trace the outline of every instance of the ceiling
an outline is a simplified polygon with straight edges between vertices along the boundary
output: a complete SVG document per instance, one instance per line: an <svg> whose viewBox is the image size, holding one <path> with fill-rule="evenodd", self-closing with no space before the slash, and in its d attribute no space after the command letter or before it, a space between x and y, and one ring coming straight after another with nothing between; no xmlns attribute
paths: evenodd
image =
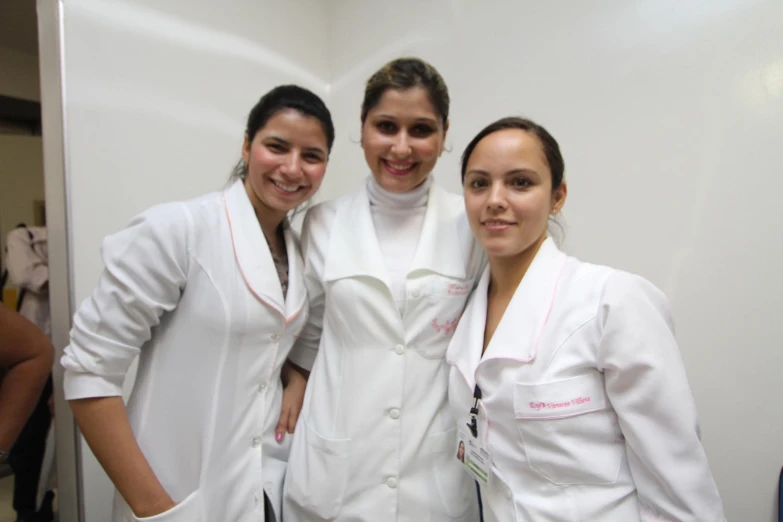
<svg viewBox="0 0 783 522"><path fill-rule="evenodd" d="M0 0L0 46L33 55L38 55L36 0Z"/></svg>

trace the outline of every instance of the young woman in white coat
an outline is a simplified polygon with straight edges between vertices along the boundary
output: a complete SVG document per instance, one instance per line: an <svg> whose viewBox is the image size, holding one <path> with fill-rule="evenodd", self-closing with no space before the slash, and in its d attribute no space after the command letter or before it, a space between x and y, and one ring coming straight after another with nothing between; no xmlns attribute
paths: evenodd
<svg viewBox="0 0 783 522"><path fill-rule="evenodd" d="M286 361L295 338L305 323L308 311L299 247L285 220L288 213L313 195L322 182L334 136L331 114L318 96L298 86L280 86L267 93L250 112L235 181L225 191L212 193L190 201L157 205L139 216L124 230L105 239L102 252L106 268L92 297L84 302L75 315L71 341L62 360L65 370L65 392L84 437L118 490L113 521L198 522L239 522L280 520L282 487L290 437L280 437L286 417L278 424L284 394L281 382L290 379L289 390L298 375ZM122 397L123 380L132 361L138 354L139 364L134 389L126 410ZM299 375L298 393L303 396L304 378Z"/></svg>
<svg viewBox="0 0 783 522"><path fill-rule="evenodd" d="M449 395L452 412L458 419L459 437L468 447L464 461L480 480L485 522L568 521L632 522L637 521L716 522L725 520L721 501L701 443L696 410L674 335L672 317L665 296L648 281L617 269L584 263L561 252L547 234L548 219L561 211L567 194L562 157L557 142L544 128L528 120L507 117L484 128L467 147L461 161L465 205L472 231L488 254L489 264L455 332L447 357L451 368Z"/></svg>
<svg viewBox="0 0 783 522"><path fill-rule="evenodd" d="M449 98L445 82L432 66L418 59L398 59L384 66L368 80L361 115L361 143L371 174L358 189L336 200L313 206L305 217L302 239L306 280L311 302L311 317L290 358L305 369L311 369L305 401L293 441L284 494L285 522L349 521L354 522L476 522L478 518L476 483L462 473L454 457L455 422L448 411L446 349L467 299L483 267L484 258L470 232L461 197L446 192L432 183L431 173L444 148L448 122Z"/></svg>

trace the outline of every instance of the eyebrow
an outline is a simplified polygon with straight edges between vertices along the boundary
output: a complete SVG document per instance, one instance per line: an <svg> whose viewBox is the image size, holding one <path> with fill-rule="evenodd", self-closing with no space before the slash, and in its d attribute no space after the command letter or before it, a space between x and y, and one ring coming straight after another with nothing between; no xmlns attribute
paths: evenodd
<svg viewBox="0 0 783 522"><path fill-rule="evenodd" d="M427 117L419 117L414 121L421 123L427 123L431 125L437 126L437 120ZM375 118L384 119L388 119L392 120L397 121L398 118L392 115L386 114L380 114Z"/></svg>
<svg viewBox="0 0 783 522"><path fill-rule="evenodd" d="M504 173L503 176L509 176L521 174L529 174L537 176L539 175L538 172L532 169L524 168L518 169L513 169ZM465 175L473 174L477 175L492 176L488 171L480 169L470 169Z"/></svg>
<svg viewBox="0 0 783 522"><path fill-rule="evenodd" d="M287 146L291 146L290 142L284 139L277 136L270 136L265 139ZM318 152L319 154L326 155L325 151L319 147L304 147L304 151L314 152Z"/></svg>

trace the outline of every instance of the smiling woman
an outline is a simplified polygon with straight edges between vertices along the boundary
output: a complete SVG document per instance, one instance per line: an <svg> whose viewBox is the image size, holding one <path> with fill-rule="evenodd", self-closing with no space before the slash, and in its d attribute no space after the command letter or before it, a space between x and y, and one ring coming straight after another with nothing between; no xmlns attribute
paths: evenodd
<svg viewBox="0 0 783 522"><path fill-rule="evenodd" d="M547 219L561 210L567 198L563 159L557 142L543 127L529 120L511 117L490 124L471 141L462 158L465 207L473 233L488 253L489 264L458 324L447 355L451 368L449 398L454 416L463 417L458 426L464 433L465 405L476 399L479 438L492 441L492 459L480 480L485 521L490 522L516 521L523 512L529 520L589 520L723 522L722 503L701 443L696 410L674 334L674 327L667 298L648 281L620 270L586 263L562 253L547 234Z"/></svg>
<svg viewBox="0 0 783 522"><path fill-rule="evenodd" d="M248 195L256 209L266 209L258 217L267 238L274 237L275 228L292 209L312 197L320 186L328 156L334 141L334 130L326 108L306 103L296 97L306 90L293 86L276 88L262 98L249 114L242 150L242 157L230 179L244 181Z"/></svg>
<svg viewBox="0 0 783 522"><path fill-rule="evenodd" d="M328 151L323 144L324 130L322 124L314 117L303 114L294 109L284 109L268 120L266 124L252 139L246 134L242 152L243 161L248 170L246 185L249 196L255 207L262 206L269 212L272 221L290 211L294 206L312 195L319 185L324 173Z"/></svg>
<svg viewBox="0 0 783 522"><path fill-rule="evenodd" d="M504 118L488 126L473 139L463 154L462 173L467 214L475 235L489 255L502 253L504 259L530 251L532 246L539 246L546 236L548 218L558 215L566 201L567 185L564 179L564 162L556 141L544 128L531 121L519 118ZM510 207L510 211L503 211L505 201ZM517 232L508 232L513 227ZM491 135L493 139L483 139Z"/></svg>
<svg viewBox="0 0 783 522"><path fill-rule="evenodd" d="M307 300L297 239L284 223L287 213L310 198L321 185L335 133L329 111L318 96L298 86L285 85L266 93L249 114L240 162L229 188L193 200L159 205L136 217L126 229L105 239L103 250L105 268L95 293L82 304L75 316L70 345L64 350L65 393L86 440L117 489L113 521L146 519L195 522L245 520L266 511L265 520L281 520L281 490L288 450L284 433L292 433L304 393L305 379L287 361L288 353L305 320ZM140 363L135 385L126 410L122 397L123 380L137 354Z"/></svg>
<svg viewBox="0 0 783 522"><path fill-rule="evenodd" d="M461 197L444 191L432 182L431 173L444 149L450 101L444 80L433 66L417 58L402 58L385 65L368 80L361 112L362 148L371 174L357 190L339 199L313 206L304 219L302 239L311 315L291 355L292 361L313 369L302 415L292 445L284 496L287 522L338 520L393 522L397 520L473 522L479 519L476 488L455 457L455 429L446 404L447 373L443 358L458 319L485 261L470 234Z"/></svg>
<svg viewBox="0 0 783 522"><path fill-rule="evenodd" d="M423 183L433 169L445 146L445 138L449 127L448 118L450 100L445 83L434 68L415 60L398 60L387 65L373 75L368 81L361 114L362 128L361 142L366 161L380 187L393 193L406 193Z"/></svg>

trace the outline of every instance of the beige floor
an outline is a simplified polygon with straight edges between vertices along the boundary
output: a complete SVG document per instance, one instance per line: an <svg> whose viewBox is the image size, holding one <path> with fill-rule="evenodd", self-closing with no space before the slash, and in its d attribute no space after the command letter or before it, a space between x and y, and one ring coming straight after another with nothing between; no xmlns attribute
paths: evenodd
<svg viewBox="0 0 783 522"><path fill-rule="evenodd" d="M15 513L12 508L13 486L13 475L0 480L0 522L15 522L16 518Z"/></svg>

